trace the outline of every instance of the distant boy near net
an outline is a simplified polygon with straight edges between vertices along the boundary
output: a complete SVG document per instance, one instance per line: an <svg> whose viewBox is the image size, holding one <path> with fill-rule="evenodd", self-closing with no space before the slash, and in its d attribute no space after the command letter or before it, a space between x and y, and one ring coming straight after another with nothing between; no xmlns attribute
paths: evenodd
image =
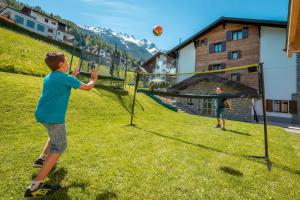
<svg viewBox="0 0 300 200"><path fill-rule="evenodd" d="M216 113L217 123L216 128L220 128L225 131L226 130L225 125L225 118L224 120L225 114L225 108L228 108L232 110L232 108L229 102L226 98L217 98L215 102ZM216 93L218 94L222 94L223 92L223 88L219 87L216 88Z"/></svg>
<svg viewBox="0 0 300 200"><path fill-rule="evenodd" d="M34 162L33 167L41 167L39 172L27 189L24 196L27 197L41 196L49 194L59 188L59 185L47 186L42 183L67 147L65 117L70 95L71 89L91 90L94 86L98 77L97 72L94 68L91 73L91 79L89 83L85 84L79 81L75 76L77 76L79 69L75 69L72 75L68 75L69 65L64 55L60 53L48 53L45 58L45 62L52 72L45 77L43 83L43 91L36 109L35 114L36 120L40 123L47 129L49 138L40 157Z"/></svg>

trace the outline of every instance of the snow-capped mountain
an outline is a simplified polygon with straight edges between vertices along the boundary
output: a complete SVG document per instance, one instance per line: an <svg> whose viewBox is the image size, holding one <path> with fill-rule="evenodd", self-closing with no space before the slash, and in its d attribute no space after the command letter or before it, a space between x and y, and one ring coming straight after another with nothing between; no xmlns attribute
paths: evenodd
<svg viewBox="0 0 300 200"><path fill-rule="evenodd" d="M103 28L99 27L81 26L80 27L85 30L91 31L97 34L105 41L113 45L117 44L119 48L125 50L140 59L146 60L159 51L159 50L154 43L145 39L140 40L135 38L133 35L129 35L121 33L117 33L110 29Z"/></svg>

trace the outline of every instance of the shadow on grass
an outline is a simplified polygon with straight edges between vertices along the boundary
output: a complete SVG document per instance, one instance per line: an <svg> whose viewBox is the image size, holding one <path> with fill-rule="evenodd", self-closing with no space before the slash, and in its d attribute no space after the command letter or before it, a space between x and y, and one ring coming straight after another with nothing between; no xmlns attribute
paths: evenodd
<svg viewBox="0 0 300 200"><path fill-rule="evenodd" d="M187 144L191 145L205 149L220 153L227 154L227 155L240 156L236 154L232 154L215 148L207 146L200 144L196 144L191 142L185 141L181 139L176 138L171 136L164 135L156 132L143 129L135 125L131 126L141 130L145 132L151 133L158 136L166 138L177 141Z"/></svg>
<svg viewBox="0 0 300 200"><path fill-rule="evenodd" d="M68 190L71 188L79 188L83 190L85 190L88 184L84 182L71 182L71 183L64 187L63 187L56 192L52 194L46 196L40 197L35 197L30 199L39 200L45 200L56 199L67 200L71 200L71 199L68 194ZM57 170L54 170L49 176L49 181L45 184L60 184L64 179L67 174L67 170L65 168L61 168Z"/></svg>
<svg viewBox="0 0 300 200"><path fill-rule="evenodd" d="M253 136L251 134L238 131L232 130L233 129L228 129L225 131L223 132L229 132L241 135L248 136Z"/></svg>
<svg viewBox="0 0 300 200"><path fill-rule="evenodd" d="M258 159L253 158L249 158L248 156L231 153L215 148L200 144L197 144L180 139L170 136L165 135L152 131L146 130L135 125L134 125L130 127L133 127L139 129L145 132L146 132L162 137L180 142L198 147L215 152L224 154L241 158L246 159L250 161L253 161L260 164L266 165L267 164L263 161ZM287 166L281 164L275 163L272 162L272 166L288 172L291 173L298 175L300 175L300 170L293 169Z"/></svg>
<svg viewBox="0 0 300 200"><path fill-rule="evenodd" d="M242 177L243 175L243 173L238 170L235 169L230 167L225 166L221 166L220 169L221 170L226 173L233 176L237 176Z"/></svg>
<svg viewBox="0 0 300 200"><path fill-rule="evenodd" d="M132 96L129 95L127 91L126 95L122 95L116 92L111 92L115 94L116 98L112 98L115 99L130 115L131 113L131 106L126 104L125 99L124 101L123 96L127 96L128 97L133 101L133 100ZM98 91L92 91L99 96L105 96L104 93L103 95L99 89L95 89ZM143 111L144 111L144 109L142 105L136 100L136 103L140 106ZM112 97L108 97L107 96L105 97L110 98Z"/></svg>
<svg viewBox="0 0 300 200"><path fill-rule="evenodd" d="M116 199L118 198L117 193L116 193L112 191L106 190L101 193L102 194L97 195L96 200L107 200Z"/></svg>

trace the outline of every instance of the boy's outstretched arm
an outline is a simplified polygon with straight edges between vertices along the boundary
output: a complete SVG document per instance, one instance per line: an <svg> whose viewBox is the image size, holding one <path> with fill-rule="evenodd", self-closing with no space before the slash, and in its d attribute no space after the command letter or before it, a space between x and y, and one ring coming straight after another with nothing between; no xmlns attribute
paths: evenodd
<svg viewBox="0 0 300 200"><path fill-rule="evenodd" d="M95 85L97 80L98 80L98 76L97 72L98 72L97 70L93 69L91 73L91 79L88 84L82 83L79 88L79 89L87 91L91 90Z"/></svg>

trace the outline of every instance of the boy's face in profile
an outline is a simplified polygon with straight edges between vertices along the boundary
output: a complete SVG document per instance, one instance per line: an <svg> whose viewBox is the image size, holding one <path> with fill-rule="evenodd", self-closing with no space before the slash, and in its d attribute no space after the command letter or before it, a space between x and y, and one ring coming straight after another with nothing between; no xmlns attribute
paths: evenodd
<svg viewBox="0 0 300 200"><path fill-rule="evenodd" d="M64 60L64 61L59 63L59 69L62 71L67 73L68 71L69 73L69 64L67 60L66 59L65 57Z"/></svg>
<svg viewBox="0 0 300 200"><path fill-rule="evenodd" d="M217 87L216 92L217 94L221 94L222 93L222 89L219 87Z"/></svg>

